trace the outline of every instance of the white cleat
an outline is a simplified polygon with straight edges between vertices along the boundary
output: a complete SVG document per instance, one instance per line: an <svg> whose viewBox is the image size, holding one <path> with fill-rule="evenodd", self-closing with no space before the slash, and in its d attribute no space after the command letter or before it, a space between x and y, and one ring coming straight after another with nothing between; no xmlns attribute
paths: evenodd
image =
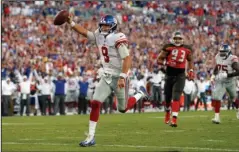
<svg viewBox="0 0 239 152"><path fill-rule="evenodd" d="M213 118L212 121L212 123L216 124L220 124L220 119Z"/></svg>
<svg viewBox="0 0 239 152"><path fill-rule="evenodd" d="M94 136L90 135L87 135L87 138L83 141L78 144L82 147L87 147L94 146L96 144Z"/></svg>

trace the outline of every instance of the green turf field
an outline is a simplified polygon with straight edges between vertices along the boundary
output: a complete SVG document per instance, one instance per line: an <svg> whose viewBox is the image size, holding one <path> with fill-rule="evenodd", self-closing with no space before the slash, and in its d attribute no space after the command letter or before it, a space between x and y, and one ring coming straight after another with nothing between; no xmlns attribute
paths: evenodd
<svg viewBox="0 0 239 152"><path fill-rule="evenodd" d="M85 138L84 132L88 130L88 123L89 115L84 116L80 115L70 116L56 116L34 117L14 117L2 118L2 151L13 151L17 152L24 151L239 151L239 120L236 120L235 111L222 111L221 116L222 123L220 125L212 124L211 121L213 114L212 112L192 112L180 113L180 120L177 128L172 128L163 123L164 113L123 114L101 115L96 132L96 146L83 148L78 146L79 141Z"/></svg>

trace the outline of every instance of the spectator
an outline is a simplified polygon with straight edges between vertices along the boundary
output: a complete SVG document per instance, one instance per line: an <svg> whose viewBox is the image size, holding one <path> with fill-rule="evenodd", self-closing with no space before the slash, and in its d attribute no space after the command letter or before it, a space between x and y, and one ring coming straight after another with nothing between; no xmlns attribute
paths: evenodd
<svg viewBox="0 0 239 152"><path fill-rule="evenodd" d="M38 76L38 80L40 81L40 85L38 85L38 87L41 93L41 98L40 102L42 115L46 115L46 109L48 109L48 114L51 115L53 114L52 110L51 95L52 91L53 93L53 85L54 85L52 81L51 82L50 77L46 77L43 79Z"/></svg>
<svg viewBox="0 0 239 152"><path fill-rule="evenodd" d="M9 110L8 112L11 102L11 97L14 91L16 91L16 87L14 83L12 82L11 82L10 78L5 79L7 80L2 80L2 96L1 100L3 105L2 104L3 109L3 113L2 116L8 116L9 114Z"/></svg>
<svg viewBox="0 0 239 152"><path fill-rule="evenodd" d="M185 80L184 95L184 106L183 111L187 111L185 110L189 111L190 110L190 106L192 99L191 101L191 97L193 92L194 84L194 82L187 77L186 82Z"/></svg>
<svg viewBox="0 0 239 152"><path fill-rule="evenodd" d="M79 90L78 79L75 75L74 77L74 74L70 74L66 84L67 86L67 90L66 101L68 104L67 103L68 107L68 111L76 110L75 109L75 108L77 104L78 98L78 93L79 95L78 90ZM77 111L73 111L74 114Z"/></svg>
<svg viewBox="0 0 239 152"><path fill-rule="evenodd" d="M89 86L89 82L87 81L87 77L85 76L83 76L83 80L81 81L79 81L79 86L80 90L79 93L78 108L78 114L82 114L80 113L86 114L87 111L88 101L86 97L87 97L87 93Z"/></svg>
<svg viewBox="0 0 239 152"><path fill-rule="evenodd" d="M164 78L164 74L157 68L154 68L153 74L152 75L152 79L148 80L151 82L152 86L152 99L153 103L157 106L156 107L160 108L160 106L162 103L162 91L161 84Z"/></svg>
<svg viewBox="0 0 239 152"><path fill-rule="evenodd" d="M199 79L196 83L198 90L198 99L196 103L195 109L197 112L198 106L198 104L201 102L205 103L204 104L205 111L207 111L206 95L206 89L207 85L206 82L205 82L203 77L200 77L200 81Z"/></svg>
<svg viewBox="0 0 239 152"><path fill-rule="evenodd" d="M19 86L20 86L21 99L20 102L20 116L24 116L23 115L24 106L26 106L26 115L29 116L30 114L30 88L32 76L32 72L31 71L30 75L28 79L26 75L23 76L23 78L19 71L16 71L20 82Z"/></svg>
<svg viewBox="0 0 239 152"><path fill-rule="evenodd" d="M55 116L58 112L59 110L60 114L61 115L65 115L65 103L66 87L66 81L63 77L63 74L61 73L60 72L57 78L57 80L53 80L53 82L55 86L55 90L54 105L54 114Z"/></svg>
<svg viewBox="0 0 239 152"><path fill-rule="evenodd" d="M37 84L35 78L36 77L32 77L31 83L30 86L30 105L31 113L33 113L36 117L37 113L37 110L39 106L38 96L37 91Z"/></svg>

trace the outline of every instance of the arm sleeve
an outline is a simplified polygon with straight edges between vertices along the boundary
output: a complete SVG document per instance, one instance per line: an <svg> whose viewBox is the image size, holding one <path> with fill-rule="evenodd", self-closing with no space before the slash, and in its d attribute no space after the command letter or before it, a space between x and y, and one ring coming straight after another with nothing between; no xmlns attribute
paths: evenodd
<svg viewBox="0 0 239 152"><path fill-rule="evenodd" d="M129 56L129 51L126 45L125 44L121 44L118 49L118 51L120 55L120 56L122 59L128 56Z"/></svg>
<svg viewBox="0 0 239 152"><path fill-rule="evenodd" d="M88 40L93 41L95 42L96 40L95 34L93 32L89 31L88 30L87 35Z"/></svg>

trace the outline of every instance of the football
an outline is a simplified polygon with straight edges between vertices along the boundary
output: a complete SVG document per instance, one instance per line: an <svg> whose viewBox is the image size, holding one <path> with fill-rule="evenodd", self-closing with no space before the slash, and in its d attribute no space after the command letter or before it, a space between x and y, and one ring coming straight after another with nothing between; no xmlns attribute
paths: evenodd
<svg viewBox="0 0 239 152"><path fill-rule="evenodd" d="M54 20L54 25L60 25L64 24L67 20L69 15L69 12L65 10L61 10L63 11L58 12L55 17Z"/></svg>

